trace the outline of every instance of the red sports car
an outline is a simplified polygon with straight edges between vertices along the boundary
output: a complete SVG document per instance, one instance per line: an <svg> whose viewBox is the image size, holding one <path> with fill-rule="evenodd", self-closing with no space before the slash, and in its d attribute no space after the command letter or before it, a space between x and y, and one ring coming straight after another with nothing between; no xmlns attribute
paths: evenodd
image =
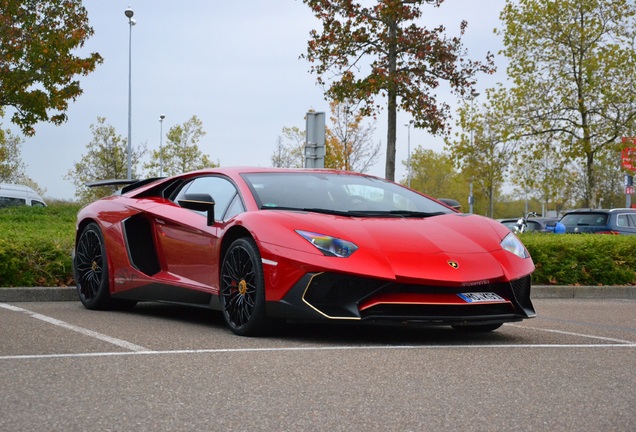
<svg viewBox="0 0 636 432"><path fill-rule="evenodd" d="M450 325L459 330L491 331L506 323L536 316L530 297L531 275L535 267L525 247L509 229L493 219L461 213L433 199L392 182L374 176L331 170L248 168L223 168L193 172L167 178L144 180L124 187L120 192L87 205L78 214L74 267L76 284L81 302L89 309L130 308L140 301L162 301L199 306L222 311L228 326L238 335L262 334L272 322L289 320L385 322Z"/></svg>

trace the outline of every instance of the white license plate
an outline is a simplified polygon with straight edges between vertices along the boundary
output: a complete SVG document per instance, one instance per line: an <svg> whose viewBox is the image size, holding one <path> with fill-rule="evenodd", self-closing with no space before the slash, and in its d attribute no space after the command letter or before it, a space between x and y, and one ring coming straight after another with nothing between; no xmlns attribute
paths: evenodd
<svg viewBox="0 0 636 432"><path fill-rule="evenodd" d="M494 301L497 302L501 301L505 301L505 299L495 293L489 292L474 292L472 293L462 293L456 294L460 297L467 302L490 302Z"/></svg>

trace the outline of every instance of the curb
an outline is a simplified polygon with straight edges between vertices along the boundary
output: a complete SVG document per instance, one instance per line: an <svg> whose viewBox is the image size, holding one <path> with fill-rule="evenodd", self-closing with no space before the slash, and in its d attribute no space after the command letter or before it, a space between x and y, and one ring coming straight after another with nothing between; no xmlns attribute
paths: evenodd
<svg viewBox="0 0 636 432"><path fill-rule="evenodd" d="M580 299L636 299L636 286L557 286L533 285L531 288L531 298L536 299L559 299L569 299L573 298Z"/></svg>
<svg viewBox="0 0 636 432"><path fill-rule="evenodd" d="M636 299L636 286L557 286L533 285L531 289L531 299L537 299ZM40 302L63 301L78 301L78 295L75 287L0 287L0 302Z"/></svg>

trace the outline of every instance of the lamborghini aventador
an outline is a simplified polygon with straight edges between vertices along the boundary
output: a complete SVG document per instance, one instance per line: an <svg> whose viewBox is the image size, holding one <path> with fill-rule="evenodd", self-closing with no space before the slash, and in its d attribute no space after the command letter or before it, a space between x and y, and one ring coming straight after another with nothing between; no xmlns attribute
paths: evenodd
<svg viewBox="0 0 636 432"><path fill-rule="evenodd" d="M143 180L125 186L115 194L86 205L78 214L73 266L79 299L87 309L125 309L143 301L175 302L221 311L230 329L238 335L264 334L272 323L306 321L449 325L461 331L492 331L507 322L513 322L536 316L530 297L533 263L525 247L509 229L497 221L480 216L461 213L443 203L395 183L371 175L331 170L248 168L220 168L187 173L173 177Z"/></svg>

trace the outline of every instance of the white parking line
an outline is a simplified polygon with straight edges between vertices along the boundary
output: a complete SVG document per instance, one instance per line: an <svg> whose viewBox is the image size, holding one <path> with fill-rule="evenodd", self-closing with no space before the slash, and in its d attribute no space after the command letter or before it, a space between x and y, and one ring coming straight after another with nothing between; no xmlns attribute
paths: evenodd
<svg viewBox="0 0 636 432"><path fill-rule="evenodd" d="M343 351L366 350L425 350L448 349L498 349L539 348L543 349L552 348L562 349L581 348L599 348L603 349L612 348L636 348L636 344L494 344L490 345L429 345L415 346L411 345L369 346L341 346L319 347L294 347L260 348L212 349L200 349L156 351L116 352L106 352L63 354L25 355L0 356L0 360L18 360L91 357L107 357L153 355L196 354L250 353L257 352L288 352L299 351L303 352L316 351L330 351L339 350Z"/></svg>
<svg viewBox="0 0 636 432"><path fill-rule="evenodd" d="M579 333L551 329L547 329L534 327L523 325L511 324L507 324L507 326L525 329L537 330L539 331L555 333L567 335L574 336L582 337L619 343L620 344L626 344L630 345L632 344L636 344L636 342L619 339L611 338Z"/></svg>
<svg viewBox="0 0 636 432"><path fill-rule="evenodd" d="M80 333L84 335L110 343L135 352L145 351L149 351L147 348L116 338L103 334L84 328L73 325L60 320L18 307L4 303L0 303L0 307L11 311L25 313L36 319L70 330Z"/></svg>
<svg viewBox="0 0 636 432"><path fill-rule="evenodd" d="M0 356L0 360L52 359L57 358L70 358L145 355L192 354L245 353L256 352L265 352L320 351L341 350L345 351L356 350L386 350L401 349L405 350L450 349L473 349L548 348L636 348L636 342L587 334L513 324L509 323L505 326L524 329L541 331L601 340L614 343L594 344L522 344L450 345L424 345L418 346L410 345L358 346L297 347L259 348L233 348L153 351L144 347L81 327L76 326L57 319L15 306L0 302L0 307L8 310L27 314L32 317L51 324L89 336L129 350L131 352L104 352L61 354L19 355Z"/></svg>

